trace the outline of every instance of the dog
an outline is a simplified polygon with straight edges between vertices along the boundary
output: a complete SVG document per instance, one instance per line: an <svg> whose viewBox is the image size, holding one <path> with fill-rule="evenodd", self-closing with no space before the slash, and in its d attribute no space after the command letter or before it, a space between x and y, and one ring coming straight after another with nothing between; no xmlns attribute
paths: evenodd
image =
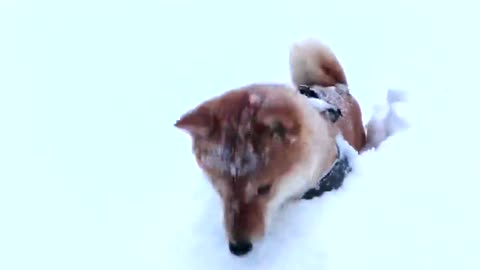
<svg viewBox="0 0 480 270"><path fill-rule="evenodd" d="M311 39L298 42L291 46L289 59L292 84L262 83L249 84L226 92L202 103L180 117L175 126L189 134L192 139L192 150L197 162L222 200L224 223L229 249L232 254L239 256L249 253L253 248L253 243L261 239L271 224L273 218L283 204L292 199L305 198L310 199L326 191L338 188L350 169L343 145L351 146L358 153L368 144L359 104L349 91L345 73L337 58L329 47L319 41ZM319 178L323 184L323 187L319 187ZM303 93L299 89L308 90Z"/></svg>

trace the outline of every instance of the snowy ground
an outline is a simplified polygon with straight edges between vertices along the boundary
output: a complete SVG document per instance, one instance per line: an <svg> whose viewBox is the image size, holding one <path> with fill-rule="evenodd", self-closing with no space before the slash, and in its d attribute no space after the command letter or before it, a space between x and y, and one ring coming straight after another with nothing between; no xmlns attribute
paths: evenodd
<svg viewBox="0 0 480 270"><path fill-rule="evenodd" d="M372 1L244 1L228 3L221 1L81 1L0 1L0 269L176 269L320 269L331 270L370 269L480 269L479 165L477 85L480 40L476 38L478 19L473 1ZM374 104L383 101L388 87L409 90L410 103L399 111L411 122L411 129L390 139L376 152L367 153L357 159L355 173L349 177L343 189L317 200L292 204L278 218L268 237L246 258L231 257L224 241L217 198L194 164L188 136L172 128L174 121L184 112L204 99L230 88L256 81L288 82L288 44L307 35L321 38L333 48L344 66L353 92L361 102L367 120Z"/></svg>

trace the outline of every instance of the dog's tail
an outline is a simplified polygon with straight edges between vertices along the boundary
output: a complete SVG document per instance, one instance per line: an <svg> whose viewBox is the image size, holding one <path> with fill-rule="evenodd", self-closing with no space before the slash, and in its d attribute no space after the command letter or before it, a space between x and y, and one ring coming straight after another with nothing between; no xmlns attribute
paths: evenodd
<svg viewBox="0 0 480 270"><path fill-rule="evenodd" d="M290 56L289 60L290 64L290 69L292 81L297 87L300 85L317 85L325 87L334 86L340 84L347 85L347 81L345 73L340 63L333 52L328 46L317 40L313 39L307 39L293 44L290 49Z"/></svg>

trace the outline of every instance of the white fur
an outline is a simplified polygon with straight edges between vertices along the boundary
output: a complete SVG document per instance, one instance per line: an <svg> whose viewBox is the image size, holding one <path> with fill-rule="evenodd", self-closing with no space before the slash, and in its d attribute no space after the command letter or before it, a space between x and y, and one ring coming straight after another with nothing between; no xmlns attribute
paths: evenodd
<svg viewBox="0 0 480 270"><path fill-rule="evenodd" d="M296 161L296 166L290 170L288 174L279 179L275 197L269 203L267 207L266 220L266 228L268 229L277 211L283 204L291 199L300 197L307 190L315 185L318 180L330 167L336 153L336 148L334 135L330 132L330 127L326 120L317 112L326 110L334 106L322 100L316 99L309 99L300 94L296 91L292 91L292 98L301 115L303 131L299 138L303 152L301 158ZM314 39L308 39L295 43L290 47L290 70L292 82L297 86L309 81L316 81L315 78L328 76L319 66L319 61L333 61L338 62L333 52L329 47L318 40Z"/></svg>
<svg viewBox="0 0 480 270"><path fill-rule="evenodd" d="M299 94L294 94L293 96L300 111L303 121L302 125L304 130L298 139L302 141L303 152L301 158L296 162L296 166L290 170L288 174L279 179L275 197L271 199L267 207L266 220L266 228L268 229L277 212L284 203L292 199L301 197L302 194L315 185L319 178L327 171L331 164L332 156L336 153L335 140L329 132L329 126L325 119L318 114L315 107L310 104L308 99Z"/></svg>

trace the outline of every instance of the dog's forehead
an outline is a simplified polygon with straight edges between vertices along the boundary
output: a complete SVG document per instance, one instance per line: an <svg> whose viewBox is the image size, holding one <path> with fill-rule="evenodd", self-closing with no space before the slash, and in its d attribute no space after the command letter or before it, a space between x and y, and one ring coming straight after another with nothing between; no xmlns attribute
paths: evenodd
<svg viewBox="0 0 480 270"><path fill-rule="evenodd" d="M213 100L209 103L209 107L214 111L219 119L225 122L238 120L243 115L241 114L252 113L261 105L262 100L262 96L259 94L254 92L250 89L237 89L228 92Z"/></svg>
<svg viewBox="0 0 480 270"><path fill-rule="evenodd" d="M216 116L217 123L212 136L206 139L203 150L199 152L201 161L206 169L219 180L227 183L221 183L232 188L233 181L238 181L236 187L246 189L249 183L256 187L259 183L265 183L288 170L298 153L298 149L289 144L285 146L283 140L272 135L270 128L263 122L258 122L259 112L263 112L267 109L270 116L275 115L284 116L287 111L290 115L292 121L296 121L295 108L288 94L278 86L263 85L257 86L253 85L242 89L229 92L212 101L209 106Z"/></svg>
<svg viewBox="0 0 480 270"><path fill-rule="evenodd" d="M252 84L236 89L230 90L223 94L206 102L206 106L210 108L216 115L220 121L227 122L233 122L238 124L244 120L243 122L253 117L258 110L266 107L279 106L285 109L291 109L291 94L296 92L284 85L280 84Z"/></svg>
<svg viewBox="0 0 480 270"><path fill-rule="evenodd" d="M255 172L261 164L261 153L255 149L258 149L258 143L251 136L247 135L248 131L242 131L238 123L228 122L220 126L214 137L212 137L208 143L204 144L200 157L203 164L217 172L223 178L234 179L247 177Z"/></svg>

